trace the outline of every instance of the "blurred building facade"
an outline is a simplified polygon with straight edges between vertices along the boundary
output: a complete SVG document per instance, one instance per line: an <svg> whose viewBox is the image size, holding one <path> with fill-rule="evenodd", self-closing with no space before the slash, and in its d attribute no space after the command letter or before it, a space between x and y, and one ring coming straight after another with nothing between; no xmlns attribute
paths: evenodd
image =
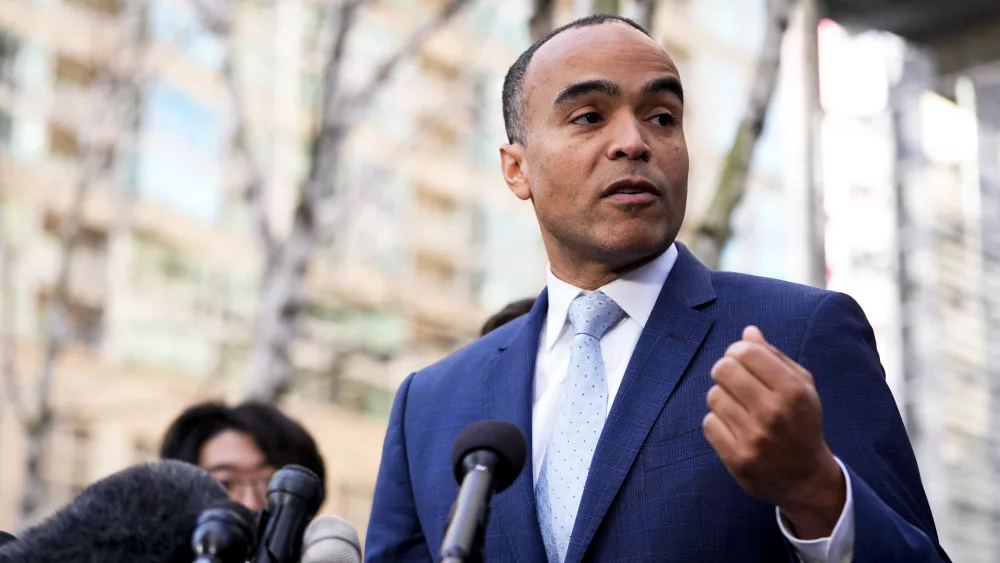
<svg viewBox="0 0 1000 563"><path fill-rule="evenodd" d="M19 375L26 383L38 376L45 307L59 266L58 233L80 179L95 155L113 155L110 168L95 173L70 277L73 348L58 368L55 398L59 422L46 471L53 485L52 510L93 479L155 454L160 431L186 404L205 397L234 396L251 334L260 262L238 180L245 172L231 150L233 116L220 73L224 44L203 27L189 0L14 0L0 5L1 134L6 148L3 160L4 228L15 252L11 270ZM289 398L290 410L316 434L331 467L330 509L365 529L387 411L395 388L404 376L472 339L485 316L513 299L538 293L544 280L544 257L531 208L509 194L497 169L497 147L504 139L499 92L506 68L528 43L529 1L477 0L406 62L373 101L367 118L353 132L328 218L335 226L331 242L310 268L308 312L293 355L299 382ZM272 10L259 3L237 3L234 69L242 88L252 148L267 180L269 216L279 236L289 229L296 188L304 175L321 74L323 1L283 0ZM689 93L686 121L692 159L691 216L706 204L744 106L762 21L762 2L672 0L661 5L654 32L676 59ZM737 238L725 257L727 267L787 278L782 248L788 235L778 218L784 214L778 127L770 126L759 151ZM441 2L429 0L386 0L363 12L350 37L346 79L355 87ZM19 455L0 459L0 529L13 527L22 469ZM24 446L16 424L7 408L0 410L0 439L5 453ZM561 1L556 23L566 22L593 6ZM106 115L97 115L110 86L121 99ZM732 19L713 17L735 9Z"/></svg>
<svg viewBox="0 0 1000 563"><path fill-rule="evenodd" d="M41 367L40 342L60 260L58 232L71 213L73 195L83 178L91 178L82 216L82 233L70 269L70 350L58 365L54 397L58 421L44 472L52 488L47 510L54 510L92 480L155 454L165 424L187 404L208 397L235 397L251 333L260 263L240 190L241 168L230 151L231 112L220 72L223 43L204 29L188 0L151 0L147 3L79 0L47 1L16 0L0 4L0 122L4 231L13 251L6 297L16 337L15 363L28 403ZM531 210L508 199L496 169L496 148L502 129L497 92L506 67L526 40L522 13L507 19L498 2L483 2L437 34L388 84L350 141L332 240L310 268L306 319L292 358L300 373L287 408L313 432L326 456L331 477L327 508L365 529L386 417L396 385L408 372L437 359L473 338L489 310L540 289L544 263ZM323 56L316 49L324 2L302 0L277 3L273 12L252 3L238 3L235 65L243 90L254 150L268 180L270 212L279 236L286 230L303 173ZM363 14L352 33L349 78L359 81L436 8L439 2L382 2ZM23 470L23 436L6 403L0 410L0 529L14 527ZM105 156L109 165L86 175Z"/></svg>
<svg viewBox="0 0 1000 563"><path fill-rule="evenodd" d="M0 83L0 132L4 230L15 251L9 275L18 346L17 373L27 382L41 370L39 339L59 262L58 235L88 156L107 154L111 139L124 139L110 169L97 175L85 207L83 236L70 272L73 347L59 367L55 398L59 420L46 471L53 485L52 510L93 479L155 454L161 431L186 404L209 396L235 397L252 329L260 263L239 181L245 172L231 150L232 114L219 72L224 45L201 26L189 0L148 0L141 9L120 0L12 0L0 3ZM1000 185L996 72L980 69L943 89L928 56L887 37L854 39L828 26L826 61L819 82L849 87L823 93L819 170L800 165L813 154L800 142L812 109L802 104L809 67L795 57L813 34L800 14L754 165L747 197L734 218L735 236L723 254L723 268L809 283L805 189L814 176L823 187L829 285L858 299L874 325L887 375L910 430L944 542L956 561L994 561L1000 489L989 484L1000 461L994 438L995 365L1000 311L994 295ZM531 208L509 194L498 171L497 146L504 141L499 90L507 67L528 43L529 1L478 0L402 65L352 135L327 219L337 228L309 271L308 311L293 356L300 373L287 408L315 434L327 458L331 480L327 508L365 529L388 407L401 378L471 340L485 316L513 299L536 294L544 281L544 257ZM242 3L236 21L236 74L243 88L253 150L266 175L271 219L279 236L289 229L296 188L304 175L320 80L323 1L283 0L270 9L261 3ZM677 61L686 88L685 129L692 157L687 229L708 203L746 102L763 26L763 0L662 0L653 33ZM350 38L346 77L353 88L368 79L374 65L392 52L440 0L384 0L363 11ZM12 529L20 490L22 438L8 407L0 408L0 529ZM135 71L123 53L139 54L149 70L110 117L95 116L108 67L121 77ZM561 25L593 8L591 1L560 0L556 20ZM635 7L627 0L616 3L626 16Z"/></svg>
<svg viewBox="0 0 1000 563"><path fill-rule="evenodd" d="M914 447L942 544L954 560L987 563L999 562L1000 489L996 485L1000 459L996 436L998 393L995 363L1000 319L996 312L997 266L998 170L1000 166L1000 66L996 61L942 68L948 55L883 32L851 33L829 20L820 25L820 67L822 102L822 181L827 219L826 248L830 288L849 293L859 301L875 328L882 361Z"/></svg>

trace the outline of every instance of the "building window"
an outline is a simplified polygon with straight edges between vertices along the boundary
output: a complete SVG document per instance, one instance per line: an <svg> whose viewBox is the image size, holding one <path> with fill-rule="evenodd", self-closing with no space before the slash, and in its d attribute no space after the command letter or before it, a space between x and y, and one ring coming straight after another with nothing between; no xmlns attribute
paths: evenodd
<svg viewBox="0 0 1000 563"><path fill-rule="evenodd" d="M56 156L67 158L75 158L79 147L77 135L75 131L60 124L49 123L49 149L50 153Z"/></svg>
<svg viewBox="0 0 1000 563"><path fill-rule="evenodd" d="M220 117L213 108L202 103L185 92L158 80L149 86L143 105L143 151L137 162L138 191L140 195L202 222L213 223L220 217L223 199L223 183L222 179L226 137Z"/></svg>
<svg viewBox="0 0 1000 563"><path fill-rule="evenodd" d="M56 79L59 84L64 84L80 86L90 86L96 80L97 74L97 66L76 58L61 54L56 58Z"/></svg>
<svg viewBox="0 0 1000 563"><path fill-rule="evenodd" d="M122 7L121 0L63 0L66 4L105 15L115 15L119 13Z"/></svg>
<svg viewBox="0 0 1000 563"><path fill-rule="evenodd" d="M457 206L455 199L447 195L441 193L428 186L421 185L416 187L416 199L419 211L440 214L450 214L454 213Z"/></svg>
<svg viewBox="0 0 1000 563"><path fill-rule="evenodd" d="M416 255L416 268L418 276L433 282L441 284L448 284L454 280L456 273L455 266L453 262L442 257L417 250Z"/></svg>
<svg viewBox="0 0 1000 563"><path fill-rule="evenodd" d="M421 74L432 76L447 82L452 82L458 79L461 72L459 68L449 62L440 59L424 52L421 52L418 58L419 64L419 70Z"/></svg>

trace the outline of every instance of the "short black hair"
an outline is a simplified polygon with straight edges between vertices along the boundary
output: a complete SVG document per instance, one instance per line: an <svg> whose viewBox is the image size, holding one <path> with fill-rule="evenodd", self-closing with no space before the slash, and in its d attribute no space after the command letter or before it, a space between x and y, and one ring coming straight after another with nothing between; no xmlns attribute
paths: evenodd
<svg viewBox="0 0 1000 563"><path fill-rule="evenodd" d="M624 23L640 31L647 36L651 37L650 33L640 25L631 19L614 14L603 13L588 16L578 19L554 30L538 40L522 53L509 69L505 77L502 93L502 103L504 122L509 143L527 143L527 127L524 111L525 107L524 90L524 76L535 52L543 45L551 39L566 30L587 27L616 22Z"/></svg>
<svg viewBox="0 0 1000 563"><path fill-rule="evenodd" d="M267 463L277 469L290 464L298 464L316 473L325 484L325 464L311 435L298 423L290 418L273 405L260 402L246 401L233 407L220 402L206 402L190 406L178 416L166 431L160 451L160 459L175 459L198 465L203 445L220 433L229 430L241 431L251 436L263 454Z"/></svg>
<svg viewBox="0 0 1000 563"><path fill-rule="evenodd" d="M530 312L535 302L535 298L524 298L510 303L498 312L489 318L482 326L480 336L483 336L519 317Z"/></svg>

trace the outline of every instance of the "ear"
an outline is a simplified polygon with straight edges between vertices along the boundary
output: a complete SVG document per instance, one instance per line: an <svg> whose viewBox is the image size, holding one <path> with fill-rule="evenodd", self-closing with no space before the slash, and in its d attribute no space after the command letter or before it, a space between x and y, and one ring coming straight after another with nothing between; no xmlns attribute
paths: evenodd
<svg viewBox="0 0 1000 563"><path fill-rule="evenodd" d="M501 171L510 190L521 200L528 200L532 197L530 184L527 177L527 168L525 158L526 148L522 143L504 144L500 147Z"/></svg>

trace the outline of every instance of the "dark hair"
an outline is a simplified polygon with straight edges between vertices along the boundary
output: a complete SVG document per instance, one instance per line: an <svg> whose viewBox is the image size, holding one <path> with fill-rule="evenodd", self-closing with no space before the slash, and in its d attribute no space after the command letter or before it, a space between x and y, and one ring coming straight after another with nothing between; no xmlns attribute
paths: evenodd
<svg viewBox="0 0 1000 563"><path fill-rule="evenodd" d="M481 328L480 336L484 336L488 333L529 312L535 303L535 298L527 298L512 302L488 319Z"/></svg>
<svg viewBox="0 0 1000 563"><path fill-rule="evenodd" d="M314 440L303 427L270 404L248 401L232 407L219 402L208 402L194 405L182 412L169 427L164 437L160 452L161 459L176 459L197 465L203 445L223 431L232 430L244 432L252 437L268 464L276 468L291 464L298 464L316 473L325 484L325 466Z"/></svg>
<svg viewBox="0 0 1000 563"><path fill-rule="evenodd" d="M581 28L616 22L624 23L651 37L648 31L632 20L615 14L595 14L578 19L552 31L537 41L521 54L508 71L505 77L502 93L502 104L504 121L509 143L527 143L527 127L524 112L525 108L524 89L524 76L535 52L543 45L557 35L569 29Z"/></svg>

